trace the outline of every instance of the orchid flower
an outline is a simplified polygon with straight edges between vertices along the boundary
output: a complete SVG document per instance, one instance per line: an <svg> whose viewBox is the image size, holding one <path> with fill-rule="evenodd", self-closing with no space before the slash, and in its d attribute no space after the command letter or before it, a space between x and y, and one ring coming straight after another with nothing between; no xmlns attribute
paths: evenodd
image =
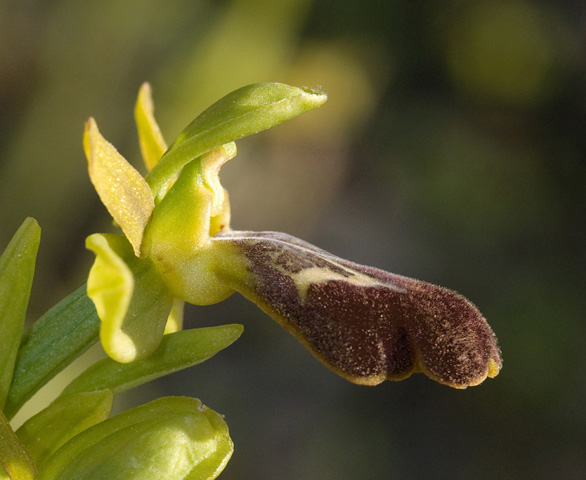
<svg viewBox="0 0 586 480"><path fill-rule="evenodd" d="M149 173L144 178L102 137L93 118L86 123L84 142L90 177L101 199L124 234L96 234L89 236L85 245L97 255L88 279L88 292L101 320L100 336L106 353L118 362L127 363L150 356L166 333L180 328L183 302L201 306L219 302L237 292L253 302L291 333L331 370L354 383L372 386L386 380L401 380L418 371L443 384L463 389L498 375L502 362L494 334L479 310L460 294L444 288L344 260L285 233L238 231L231 230L229 197L217 176L222 165L236 154L235 140L271 127L325 103L327 96L319 91L273 83L254 84L232 92L204 111L167 147L154 117L149 85L142 85L135 111L142 154Z"/></svg>

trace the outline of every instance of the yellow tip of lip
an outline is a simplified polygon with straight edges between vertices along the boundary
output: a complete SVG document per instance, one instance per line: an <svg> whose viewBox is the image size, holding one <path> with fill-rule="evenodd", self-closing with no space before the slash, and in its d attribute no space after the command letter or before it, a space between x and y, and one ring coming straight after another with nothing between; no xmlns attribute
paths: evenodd
<svg viewBox="0 0 586 480"><path fill-rule="evenodd" d="M500 371L500 368L496 362L492 359L490 359L489 367L488 372L488 377L493 378L497 376Z"/></svg>

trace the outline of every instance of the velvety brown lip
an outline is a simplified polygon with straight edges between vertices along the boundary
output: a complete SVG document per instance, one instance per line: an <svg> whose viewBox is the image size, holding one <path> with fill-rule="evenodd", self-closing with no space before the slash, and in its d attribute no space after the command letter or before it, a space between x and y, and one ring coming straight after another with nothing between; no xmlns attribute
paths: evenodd
<svg viewBox="0 0 586 480"><path fill-rule="evenodd" d="M388 380L401 380L416 371L422 371L436 381L458 388L479 384L489 375L495 376L502 364L495 337L489 325L475 306L460 294L438 286L353 263L336 257L305 242L285 234L273 232L224 232L217 238L236 244L248 261L248 268L255 284L233 287L257 303L303 343L327 366L354 383L372 385ZM305 272L308 280L302 292L299 284Z"/></svg>

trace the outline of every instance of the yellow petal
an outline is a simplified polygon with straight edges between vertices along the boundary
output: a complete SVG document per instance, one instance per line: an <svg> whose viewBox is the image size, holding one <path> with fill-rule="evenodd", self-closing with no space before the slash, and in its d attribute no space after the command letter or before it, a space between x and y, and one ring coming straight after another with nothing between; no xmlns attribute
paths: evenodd
<svg viewBox="0 0 586 480"><path fill-rule="evenodd" d="M138 131L140 147L145 165L149 171L153 168L167 149L167 145L164 139L157 123L154 117L154 108L151 93L151 88L149 83L143 83L140 89L135 109L135 119Z"/></svg>
<svg viewBox="0 0 586 480"><path fill-rule="evenodd" d="M99 196L114 219L120 226L133 247L136 256L140 256L143 233L154 208L154 201L150 188L138 171L134 169L100 133L94 119L90 118L86 124L84 136L84 149L88 160L89 174Z"/></svg>
<svg viewBox="0 0 586 480"><path fill-rule="evenodd" d="M133 341L121 330L132 296L134 288L134 281L133 274L124 261L110 246L105 236L100 234L94 234L87 238L85 245L97 255L88 277L87 288L87 294L94 303L99 317L102 321L100 334L104 350L113 358L121 362L132 361L136 356L136 348Z"/></svg>
<svg viewBox="0 0 586 480"><path fill-rule="evenodd" d="M111 235L94 234L86 239L86 246L96 254L96 260L89 274L87 291L94 304L101 320L100 337L104 349L111 358L120 363L125 363L148 357L158 346L163 337L165 326L173 306L173 298L152 261L148 258L141 259L136 257L128 240L122 235Z"/></svg>

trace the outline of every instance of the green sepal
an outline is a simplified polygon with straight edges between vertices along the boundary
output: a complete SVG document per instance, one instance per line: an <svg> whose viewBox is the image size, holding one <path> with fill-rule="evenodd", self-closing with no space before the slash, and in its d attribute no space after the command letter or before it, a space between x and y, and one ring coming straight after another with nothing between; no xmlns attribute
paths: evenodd
<svg viewBox="0 0 586 480"><path fill-rule="evenodd" d="M324 93L306 88L299 88L277 83L260 83L243 87L227 95L215 103L198 116L176 139L146 178L156 199L165 186L183 166L214 148L269 128L294 117L306 111L320 106L328 99Z"/></svg>
<svg viewBox="0 0 586 480"><path fill-rule="evenodd" d="M127 411L98 424L79 434L61 448L45 464L35 480L179 480L183 479L198 480L210 480L216 478L226 465L233 451L233 446L226 423L220 415L204 406L196 399L185 397L165 397Z"/></svg>
<svg viewBox="0 0 586 480"><path fill-rule="evenodd" d="M51 379L93 345L97 342L100 322L93 303L86 294L86 286L83 285L49 310L33 324L22 340L16 361L13 380L9 392L5 408L5 413L8 418L12 418L24 403Z"/></svg>
<svg viewBox="0 0 586 480"><path fill-rule="evenodd" d="M0 350L0 409L4 407L12 380L17 354L21 339L34 274L36 257L40 241L40 228L35 220L31 218L27 218L16 232L0 258L0 336L2 344Z"/></svg>
<svg viewBox="0 0 586 480"><path fill-rule="evenodd" d="M11 428L9 423L1 409L0 412L0 478L6 478L1 474L5 472L11 480L31 480L35 478L36 468L32 457Z"/></svg>
<svg viewBox="0 0 586 480"><path fill-rule="evenodd" d="M110 235L94 234L87 238L85 245L97 255L88 278L88 295L94 303L101 321L100 336L103 348L110 357L119 362L126 363L148 356L157 348L163 336L165 325L173 304L173 297L167 288L150 258L140 259L135 256L132 247L123 235Z"/></svg>
<svg viewBox="0 0 586 480"><path fill-rule="evenodd" d="M106 389L119 393L160 377L203 362L231 344L242 334L243 327L237 324L187 330L165 335L158 348L148 358L127 364L121 364L109 358L105 358L90 367L68 385L61 395L65 396L80 392L87 392Z"/></svg>
<svg viewBox="0 0 586 480"><path fill-rule="evenodd" d="M98 423L107 419L111 411L113 399L113 393L108 390L78 393L65 397L60 397L49 406L25 422L16 432L21 441L31 454L40 470L45 460L64 444L76 435Z"/></svg>

